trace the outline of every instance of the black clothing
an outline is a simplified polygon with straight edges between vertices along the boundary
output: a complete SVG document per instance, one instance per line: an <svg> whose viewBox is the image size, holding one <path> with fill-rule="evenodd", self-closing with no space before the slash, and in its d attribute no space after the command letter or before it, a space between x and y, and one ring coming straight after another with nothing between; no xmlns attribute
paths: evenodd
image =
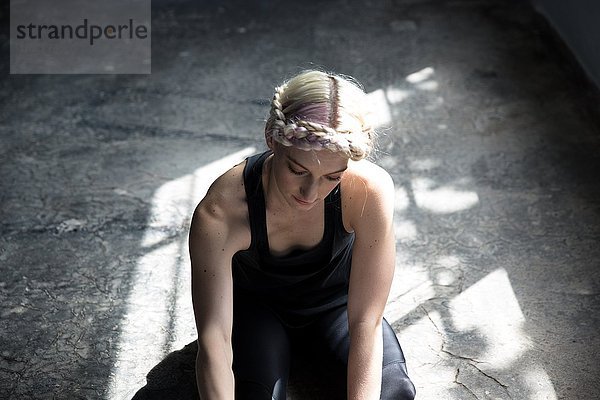
<svg viewBox="0 0 600 400"><path fill-rule="evenodd" d="M346 232L343 225L341 207L341 193L338 185L325 199L324 233L322 241L315 247L307 251L297 250L283 257L275 257L270 254L267 234L265 202L262 181L262 167L270 151L248 158L244 173L244 177L252 238L250 247L246 250L237 252L234 256L232 262L235 290L261 300L275 311L284 324L290 326L299 326L307 324L318 314L347 303L352 248L355 234Z"/></svg>
<svg viewBox="0 0 600 400"><path fill-rule="evenodd" d="M346 232L343 225L339 184L325 199L324 216L325 220L323 240L316 246L306 251L295 251L281 258L270 255L267 232L265 201L262 182L262 167L270 151L247 158L244 179L252 238L250 247L235 254L232 261L234 293L233 335L232 339L236 400L284 400L291 366L295 359L302 358L318 370L321 380L330 391L328 399L346 399L346 378L349 344L347 309L348 290L354 234ZM407 375L403 353L393 330L384 318L382 327L384 345L381 400L409 400L414 398L415 388Z"/></svg>
<svg viewBox="0 0 600 400"><path fill-rule="evenodd" d="M285 400L288 380L308 399L345 400L347 391L347 366L350 341L348 333L348 324L346 306L341 306L321 314L313 323L301 328L291 328L284 326L270 308L250 300L252 299L238 299L234 301L234 317L232 342L233 350L233 369L235 377L235 400ZM394 332L385 318L382 325L383 337L383 354L381 396L381 400L413 400L415 395L415 387L407 375L404 356Z"/></svg>

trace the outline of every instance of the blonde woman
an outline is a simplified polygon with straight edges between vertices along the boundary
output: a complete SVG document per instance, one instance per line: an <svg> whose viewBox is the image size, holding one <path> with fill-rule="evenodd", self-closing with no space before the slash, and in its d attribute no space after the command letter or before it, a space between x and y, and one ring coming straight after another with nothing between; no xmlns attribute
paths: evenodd
<svg viewBox="0 0 600 400"><path fill-rule="evenodd" d="M291 358L300 355L309 360L338 398L359 399L414 399L415 389L407 375L403 353L392 329L383 316L395 265L395 243L393 223L394 187L389 174L366 159L373 146L374 133L366 118L365 94L359 85L348 77L311 70L302 72L276 89L265 129L267 152L253 156L231 169L215 181L193 214L189 240L192 268L193 299L198 335L196 375L201 400L230 399L285 399Z"/></svg>

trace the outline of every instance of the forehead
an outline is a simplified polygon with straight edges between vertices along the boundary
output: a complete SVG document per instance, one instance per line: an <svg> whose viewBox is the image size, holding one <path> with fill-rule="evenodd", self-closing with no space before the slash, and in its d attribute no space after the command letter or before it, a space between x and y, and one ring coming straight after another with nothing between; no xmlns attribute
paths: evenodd
<svg viewBox="0 0 600 400"><path fill-rule="evenodd" d="M307 151L293 147L289 147L279 146L279 149L284 150L282 154L285 157L309 169L315 169L327 171L337 171L346 168L348 164L348 158L340 152L332 152L326 149L320 150L311 150Z"/></svg>

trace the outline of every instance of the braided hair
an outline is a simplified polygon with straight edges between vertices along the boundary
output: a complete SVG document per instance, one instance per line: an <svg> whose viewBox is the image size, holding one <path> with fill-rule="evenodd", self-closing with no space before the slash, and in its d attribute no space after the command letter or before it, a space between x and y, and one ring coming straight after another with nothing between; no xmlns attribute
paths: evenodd
<svg viewBox="0 0 600 400"><path fill-rule="evenodd" d="M341 152L351 159L357 161L368 156L373 147L374 131L367 121L368 115L366 104L366 95L358 83L343 76L313 70L303 72L276 88L271 104L269 117L266 122L265 135L285 146L292 146L304 150L328 150L334 152Z"/></svg>

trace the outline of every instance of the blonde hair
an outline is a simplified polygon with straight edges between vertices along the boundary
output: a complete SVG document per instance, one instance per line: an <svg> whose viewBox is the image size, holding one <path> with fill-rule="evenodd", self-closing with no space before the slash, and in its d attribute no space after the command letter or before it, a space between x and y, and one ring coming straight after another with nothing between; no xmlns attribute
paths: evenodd
<svg viewBox="0 0 600 400"><path fill-rule="evenodd" d="M276 88L271 104L270 114L265 127L265 137L270 138L285 146L292 146L305 150L320 150L325 149L335 152L341 152L354 161L367 157L373 148L375 132L368 120L368 110L365 93L358 82L345 76L314 70L308 70L301 73Z"/></svg>

